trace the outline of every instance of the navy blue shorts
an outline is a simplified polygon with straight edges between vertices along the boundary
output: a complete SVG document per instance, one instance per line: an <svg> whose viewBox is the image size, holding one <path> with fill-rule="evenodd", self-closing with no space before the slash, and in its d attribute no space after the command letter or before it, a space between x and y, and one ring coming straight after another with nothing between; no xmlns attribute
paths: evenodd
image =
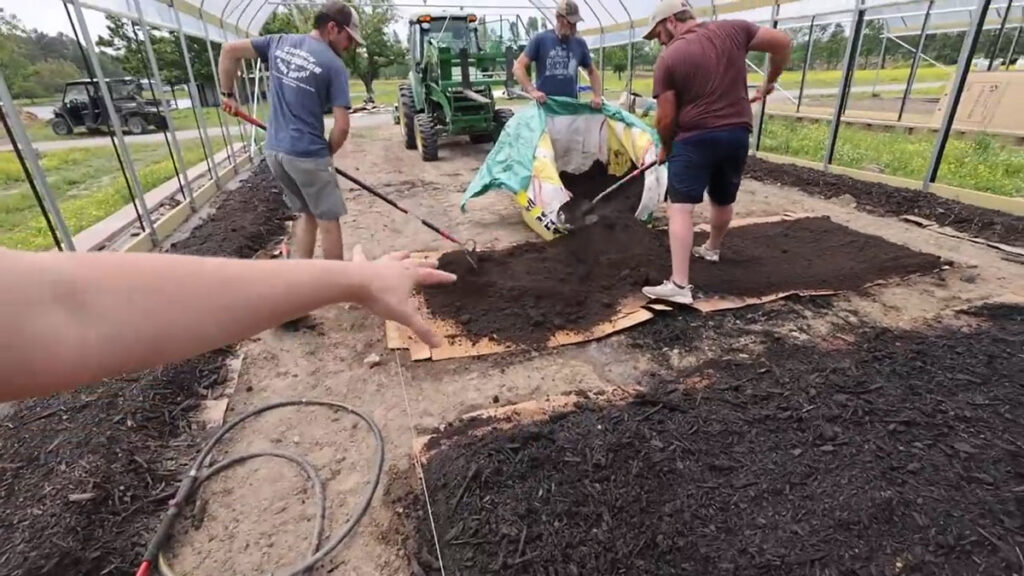
<svg viewBox="0 0 1024 576"><path fill-rule="evenodd" d="M675 141L668 161L668 195L670 202L678 204L699 204L703 202L705 189L713 205L728 206L735 202L747 159L750 133L746 126L736 126L694 134Z"/></svg>

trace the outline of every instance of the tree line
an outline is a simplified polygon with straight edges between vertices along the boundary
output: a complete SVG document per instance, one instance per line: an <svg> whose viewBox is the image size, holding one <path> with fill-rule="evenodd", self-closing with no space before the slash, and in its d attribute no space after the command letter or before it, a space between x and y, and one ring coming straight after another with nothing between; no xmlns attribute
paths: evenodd
<svg viewBox="0 0 1024 576"><path fill-rule="evenodd" d="M65 83L73 80L90 77L91 61L88 66L83 58L81 49L73 36L61 32L55 35L26 28L17 17L0 11L0 68L15 99L36 99L53 97L59 95ZM106 31L96 40L102 71L106 77L132 76L143 80L151 77L142 33L132 21L108 15L106 19ZM172 33L150 27L152 43L163 82L167 87L188 83L187 70L177 33ZM197 82L213 82L213 73L209 60L205 40L185 36ZM219 56L219 45L214 44L215 58Z"/></svg>

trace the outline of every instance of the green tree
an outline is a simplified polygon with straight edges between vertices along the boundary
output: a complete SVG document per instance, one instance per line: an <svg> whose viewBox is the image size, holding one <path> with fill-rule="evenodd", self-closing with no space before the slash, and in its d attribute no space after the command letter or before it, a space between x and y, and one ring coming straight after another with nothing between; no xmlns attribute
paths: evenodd
<svg viewBox="0 0 1024 576"><path fill-rule="evenodd" d="M613 46L605 49L604 64L605 68L613 71L617 76L621 81L623 73L627 72L628 68L628 55L626 46Z"/></svg>
<svg viewBox="0 0 1024 576"><path fill-rule="evenodd" d="M97 45L110 50L116 54L125 73L138 78L147 78L152 76L142 31L138 29L134 23L119 17L107 15L107 34L97 40ZM150 27L151 42L161 74L161 81L168 86L184 84L188 82L187 68L178 33L169 33ZM210 64L205 40L186 35L186 44L196 81L200 83L208 83L213 81L213 71ZM215 58L219 57L219 45L214 45Z"/></svg>
<svg viewBox="0 0 1024 576"><path fill-rule="evenodd" d="M60 92L66 82L77 79L81 74L80 70L73 64L67 60L59 59L57 60L45 60L36 64L31 67L30 74L33 79L33 84L38 87L43 96L51 96Z"/></svg>
<svg viewBox="0 0 1024 576"><path fill-rule="evenodd" d="M526 19L525 25L526 27L526 34L531 37L536 34L540 31L540 23L538 17L534 16L531 16Z"/></svg>
<svg viewBox="0 0 1024 576"><path fill-rule="evenodd" d="M383 70L406 60L406 50L397 37L389 28L399 20L399 15L392 0L356 0L353 5L360 17L361 33L367 45L356 51L351 51L344 56L344 60L351 74L363 82L368 100L372 100L374 95L373 84L380 77Z"/></svg>

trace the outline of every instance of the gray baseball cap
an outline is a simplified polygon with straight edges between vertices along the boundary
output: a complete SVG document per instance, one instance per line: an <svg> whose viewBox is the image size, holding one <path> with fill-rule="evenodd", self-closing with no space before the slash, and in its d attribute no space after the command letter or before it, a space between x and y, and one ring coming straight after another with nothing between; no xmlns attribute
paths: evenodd
<svg viewBox="0 0 1024 576"><path fill-rule="evenodd" d="M561 0L556 10L556 14L565 17L571 24L577 24L583 21L578 4L573 0Z"/></svg>
<svg viewBox="0 0 1024 576"><path fill-rule="evenodd" d="M687 0L662 0L655 8L650 17L648 30L644 36L645 40L653 40L656 35L656 27L663 21L671 17L680 12L688 10L692 11L692 7Z"/></svg>

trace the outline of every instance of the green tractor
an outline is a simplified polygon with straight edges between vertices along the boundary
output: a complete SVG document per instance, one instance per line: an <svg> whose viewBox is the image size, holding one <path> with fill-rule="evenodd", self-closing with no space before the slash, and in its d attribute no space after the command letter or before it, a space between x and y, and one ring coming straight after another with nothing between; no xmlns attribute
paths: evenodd
<svg viewBox="0 0 1024 576"><path fill-rule="evenodd" d="M408 82L399 86L399 101L394 110L394 122L402 128L406 149L417 149L424 161L437 161L441 137L467 136L475 145L494 141L514 114L510 109L496 108L493 88L497 86L510 87L513 81L513 61L517 53L513 45L503 46L502 42L491 42L486 49L481 46L476 15L462 13L438 15L426 14L415 16L409 20L409 40L411 67Z"/></svg>

